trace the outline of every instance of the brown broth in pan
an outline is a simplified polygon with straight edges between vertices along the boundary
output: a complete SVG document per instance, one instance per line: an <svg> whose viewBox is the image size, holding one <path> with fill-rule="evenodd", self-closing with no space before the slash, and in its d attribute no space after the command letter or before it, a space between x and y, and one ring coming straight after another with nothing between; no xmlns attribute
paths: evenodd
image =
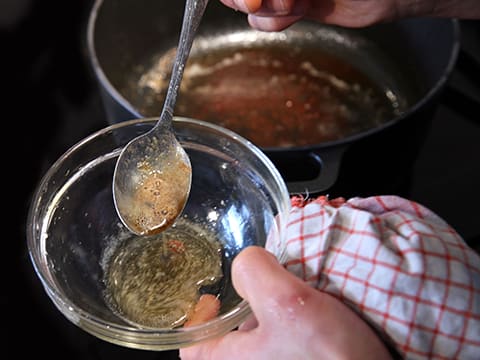
<svg viewBox="0 0 480 360"><path fill-rule="evenodd" d="M284 147L312 145L327 141L335 141L380 125L396 117L404 110L396 96L391 90L382 88L353 66L337 57L317 49L282 46L278 45L238 48L211 49L207 52L192 53L186 68L177 100L175 115L184 116L215 123L234 131L261 147ZM173 49L157 59L152 68L146 72L142 69L128 82L123 94L144 116L158 116L161 111L166 90L170 76L171 63L174 53Z"/></svg>

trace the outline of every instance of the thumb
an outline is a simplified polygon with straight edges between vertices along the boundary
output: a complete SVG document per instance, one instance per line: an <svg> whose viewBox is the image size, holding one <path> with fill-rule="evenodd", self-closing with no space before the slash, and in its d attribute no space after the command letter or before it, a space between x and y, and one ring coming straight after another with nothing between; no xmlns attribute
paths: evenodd
<svg viewBox="0 0 480 360"><path fill-rule="evenodd" d="M260 325L274 323L284 316L286 316L285 309L289 309L293 311L296 307L302 307L305 299L309 297L312 290L307 284L286 270L277 260L273 255L263 248L255 246L250 246L239 253L233 262L232 269L232 278L233 284L238 294L248 302Z"/></svg>

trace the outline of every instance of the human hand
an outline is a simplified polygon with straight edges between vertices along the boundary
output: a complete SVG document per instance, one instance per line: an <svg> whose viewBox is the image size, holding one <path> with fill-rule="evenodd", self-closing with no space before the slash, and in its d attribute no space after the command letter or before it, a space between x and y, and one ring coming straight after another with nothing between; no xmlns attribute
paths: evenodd
<svg viewBox="0 0 480 360"><path fill-rule="evenodd" d="M191 347L179 349L181 360L202 359L224 359L228 358L243 359L337 359L341 358L358 359L389 359L390 355L386 347L372 329L354 312L344 304L332 296L312 288L282 267L272 255L262 248L253 246L245 249L235 259L232 266L232 276L233 284L239 295L249 302L254 315L237 329L224 336Z"/></svg>
<svg viewBox="0 0 480 360"><path fill-rule="evenodd" d="M229 7L239 10L248 14L248 21L253 28L266 31L276 31L284 29L302 18L306 18L332 24L349 27L360 27L401 18L420 16L454 17L475 19L480 17L480 6L477 0L420 0L416 1L406 0L387 0L383 1L373 0L219 0Z"/></svg>

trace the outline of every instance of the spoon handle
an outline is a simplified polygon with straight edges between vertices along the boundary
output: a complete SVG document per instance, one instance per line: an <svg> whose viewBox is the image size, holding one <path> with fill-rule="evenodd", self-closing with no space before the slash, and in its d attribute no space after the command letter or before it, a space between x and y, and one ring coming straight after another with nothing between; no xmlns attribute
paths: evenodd
<svg viewBox="0 0 480 360"><path fill-rule="evenodd" d="M197 30L201 21L204 12L208 3L208 0L186 0L184 15L181 30L179 42L171 75L170 81L161 115L157 125L161 125L170 127L177 95L180 85L185 67L192 45Z"/></svg>

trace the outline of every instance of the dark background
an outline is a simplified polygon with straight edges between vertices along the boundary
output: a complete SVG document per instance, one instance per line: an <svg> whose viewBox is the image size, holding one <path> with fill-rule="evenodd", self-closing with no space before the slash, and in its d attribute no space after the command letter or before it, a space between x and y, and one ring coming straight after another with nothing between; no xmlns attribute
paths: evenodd
<svg viewBox="0 0 480 360"><path fill-rule="evenodd" d="M2 263L4 284L1 295L2 307L8 320L4 328L8 336L2 338L10 355L19 358L26 356L60 356L71 359L176 359L177 352L152 352L129 349L107 343L84 332L66 320L48 299L31 265L26 248L25 225L30 198L39 180L49 166L69 147L90 133L107 125L95 80L88 63L85 43L87 19L92 0L47 1L33 0L3 0L0 4L0 36L2 47L2 81L4 89L2 112L3 138L11 144L3 147L4 200L6 217L3 221L5 232ZM480 241L479 207L480 201L480 40L480 26L478 21L462 21L462 47L475 61L463 71L455 71L451 80L451 86L445 95L434 118L430 132L416 164L408 197L425 205L449 222L471 246L477 248Z"/></svg>

